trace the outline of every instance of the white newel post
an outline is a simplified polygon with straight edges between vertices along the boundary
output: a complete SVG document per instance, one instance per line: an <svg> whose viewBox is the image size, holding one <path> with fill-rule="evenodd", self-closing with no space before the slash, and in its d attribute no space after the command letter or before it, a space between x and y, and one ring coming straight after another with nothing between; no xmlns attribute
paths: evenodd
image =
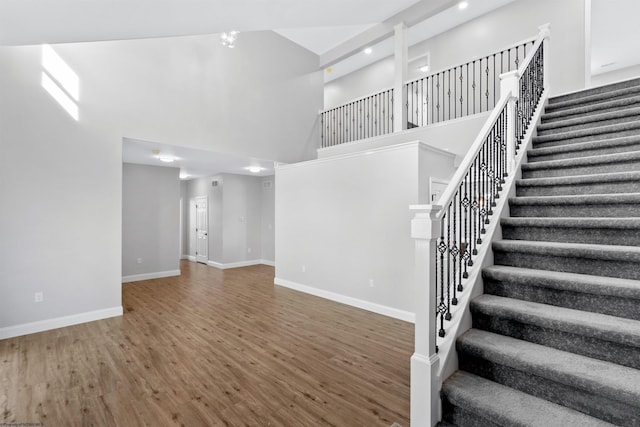
<svg viewBox="0 0 640 427"><path fill-rule="evenodd" d="M508 96L507 111L507 127L506 132L507 142L507 171L510 177L513 173L515 168L515 157L516 141L515 137L516 113L516 102L519 91L519 75L517 69L500 75L500 90L501 96Z"/></svg>
<svg viewBox="0 0 640 427"><path fill-rule="evenodd" d="M401 23L394 26L394 71L395 69L394 80L393 111L393 132L400 132L407 129L407 109L405 108L407 104L407 95L404 90L404 84L407 79L408 73L408 55L407 32L407 27L405 23Z"/></svg>
<svg viewBox="0 0 640 427"><path fill-rule="evenodd" d="M544 80L544 87L547 91L550 87L549 74L549 62L550 54L549 50L550 30L550 23L547 23L538 27L539 31L539 37L544 37L543 43L544 51L543 56L544 72L543 70Z"/></svg>
<svg viewBox="0 0 640 427"><path fill-rule="evenodd" d="M443 207L438 205L414 205L409 208L414 214L411 224L411 235L415 242L415 278L414 276L416 305L415 332L415 350L411 360L411 427L433 427L440 420L440 399L441 379L438 375L440 360L436 350L436 300L435 265L436 244L440 231L440 222L436 217Z"/></svg>

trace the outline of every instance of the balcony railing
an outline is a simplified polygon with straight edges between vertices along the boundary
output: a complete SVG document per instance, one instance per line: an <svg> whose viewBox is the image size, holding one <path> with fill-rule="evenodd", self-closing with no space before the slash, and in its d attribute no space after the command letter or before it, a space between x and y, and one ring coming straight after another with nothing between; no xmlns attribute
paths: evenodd
<svg viewBox="0 0 640 427"><path fill-rule="evenodd" d="M432 74L405 84L403 97L407 118L406 128L409 129L489 111L494 108L500 96L500 75L518 68L535 42L531 39L491 54ZM399 102L394 95L394 89L387 89L380 92L360 98L343 105L321 112L321 147L325 148L361 139L388 134L394 132L394 102Z"/></svg>

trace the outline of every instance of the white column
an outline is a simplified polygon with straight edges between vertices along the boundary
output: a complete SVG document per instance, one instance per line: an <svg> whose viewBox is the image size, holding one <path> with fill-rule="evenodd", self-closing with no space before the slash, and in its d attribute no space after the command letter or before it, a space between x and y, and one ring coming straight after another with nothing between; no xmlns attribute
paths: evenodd
<svg viewBox="0 0 640 427"><path fill-rule="evenodd" d="M519 77L517 69L500 75L500 91L501 97L508 96L507 113L507 127L506 131L507 145L507 174L512 175L515 168L515 146L516 142L515 137L516 112L515 103L517 99L519 91Z"/></svg>
<svg viewBox="0 0 640 427"><path fill-rule="evenodd" d="M415 350L411 360L411 426L418 427L435 426L440 418L440 399L441 379L438 374L440 362L439 357L436 352L436 302L435 261L436 245L437 239L440 234L440 221L436 218L443 206L433 205L417 205L409 207L414 214L411 224L411 234L415 242L415 277L414 275L416 308L415 331Z"/></svg>
<svg viewBox="0 0 640 427"><path fill-rule="evenodd" d="M394 132L399 132L407 129L407 96L404 89L404 84L408 77L408 49L406 33L407 33L407 26L403 22L394 26L394 40L395 44L394 57L395 62L394 87L394 96L393 127Z"/></svg>

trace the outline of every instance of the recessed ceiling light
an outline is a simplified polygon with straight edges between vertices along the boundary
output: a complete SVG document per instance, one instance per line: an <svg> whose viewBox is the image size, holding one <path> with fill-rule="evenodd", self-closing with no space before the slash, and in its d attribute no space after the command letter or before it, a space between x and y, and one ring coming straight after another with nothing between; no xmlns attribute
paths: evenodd
<svg viewBox="0 0 640 427"><path fill-rule="evenodd" d="M262 171L263 169L261 167L257 166L251 166L246 168L249 172L254 173L258 173Z"/></svg>
<svg viewBox="0 0 640 427"><path fill-rule="evenodd" d="M469 4L468 3L467 1L463 1L458 4L458 6L459 10L463 10L467 8Z"/></svg>
<svg viewBox="0 0 640 427"><path fill-rule="evenodd" d="M180 173L179 178L184 180L185 179L191 178L189 177L191 176L185 173Z"/></svg>
<svg viewBox="0 0 640 427"><path fill-rule="evenodd" d="M429 71L429 67L428 65L424 65L424 66L419 67L419 71L424 73Z"/></svg>
<svg viewBox="0 0 640 427"><path fill-rule="evenodd" d="M372 53L373 51L373 49L369 47L368 47L364 49L363 52L368 55Z"/></svg>
<svg viewBox="0 0 640 427"><path fill-rule="evenodd" d="M158 155L158 159L163 162L168 163L174 162L174 161L178 159L174 156L170 155Z"/></svg>

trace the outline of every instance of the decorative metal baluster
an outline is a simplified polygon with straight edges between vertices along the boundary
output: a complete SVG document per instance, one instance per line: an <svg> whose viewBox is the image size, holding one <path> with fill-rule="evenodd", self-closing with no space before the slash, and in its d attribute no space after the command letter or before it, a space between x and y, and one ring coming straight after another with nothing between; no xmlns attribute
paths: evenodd
<svg viewBox="0 0 640 427"><path fill-rule="evenodd" d="M445 320L451 320L451 283L452 279L451 274L452 269L451 266L451 255L450 251L451 245L451 204L448 205L446 214L447 220L446 222L447 226L446 242L447 250L447 281L446 285L447 289L447 312L445 316Z"/></svg>
<svg viewBox="0 0 640 427"><path fill-rule="evenodd" d="M453 240L452 244L449 249L450 257L452 260L452 296L451 305L457 305L458 301L456 292L457 290L457 283L458 261L459 250L457 242L457 206L455 202L457 195L454 195L452 202L452 208L453 212L452 221L452 236Z"/></svg>
<svg viewBox="0 0 640 427"><path fill-rule="evenodd" d="M461 182L456 193L457 201L456 207L459 215L459 224L456 228L457 233L458 251L457 270L458 268L458 277L456 290L459 292L463 291L462 281L463 275L463 266L464 262L463 258L464 246L463 235L462 230L463 226L462 203L462 191L463 185ZM455 77L454 80L455 83Z"/></svg>
<svg viewBox="0 0 640 427"><path fill-rule="evenodd" d="M496 105L496 95L497 91L496 86L496 54L494 54L493 57L493 99L492 107L493 109Z"/></svg>
<svg viewBox="0 0 640 427"><path fill-rule="evenodd" d="M463 278L468 278L468 274L467 267L473 265L468 263L473 261L470 260L470 239L469 232L471 217L469 210L470 205L469 192L469 183L470 171L468 171L464 179L464 197L462 201L462 206L464 209L464 246L463 253L464 265L464 269Z"/></svg>

